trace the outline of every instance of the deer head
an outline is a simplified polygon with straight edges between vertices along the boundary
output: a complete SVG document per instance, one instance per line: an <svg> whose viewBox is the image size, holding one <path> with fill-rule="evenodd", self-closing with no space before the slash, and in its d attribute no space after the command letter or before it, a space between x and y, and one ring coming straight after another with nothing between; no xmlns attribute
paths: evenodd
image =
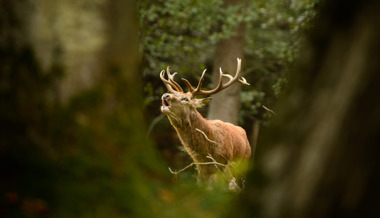
<svg viewBox="0 0 380 218"><path fill-rule="evenodd" d="M167 67L166 72L163 69L160 74L160 78L164 83L170 93L165 93L162 97L162 102L161 111L167 115L170 119L174 121L173 125L182 125L183 121L187 119L187 118L191 113L195 112L196 108L200 108L208 104L211 100L210 96L217 93L230 86L237 81L244 84L249 85L246 81L244 77L239 78L240 71L241 67L241 59L237 58L237 68L236 73L234 77L228 74L224 74L220 67L220 74L218 84L214 89L206 91L201 89L206 70L204 70L195 90L188 80L182 78L188 88L189 91L185 93L179 84L175 82L174 77L177 73L170 74L170 67ZM229 82L223 83L223 77L229 78ZM205 96L205 98L200 98L198 99L194 96ZM167 80L165 77L165 72L169 78Z"/></svg>

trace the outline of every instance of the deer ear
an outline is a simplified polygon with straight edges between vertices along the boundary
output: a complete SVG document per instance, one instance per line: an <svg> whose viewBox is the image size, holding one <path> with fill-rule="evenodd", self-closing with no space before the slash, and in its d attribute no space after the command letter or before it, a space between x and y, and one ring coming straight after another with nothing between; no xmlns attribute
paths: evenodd
<svg viewBox="0 0 380 218"><path fill-rule="evenodd" d="M211 97L206 97L208 98L198 99L196 101L196 107L199 108L206 106L212 99Z"/></svg>

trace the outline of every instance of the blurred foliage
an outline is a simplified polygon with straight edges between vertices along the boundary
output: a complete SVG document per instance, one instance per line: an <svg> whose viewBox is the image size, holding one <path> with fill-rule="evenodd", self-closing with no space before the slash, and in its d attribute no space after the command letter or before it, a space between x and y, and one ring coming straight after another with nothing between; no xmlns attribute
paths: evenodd
<svg viewBox="0 0 380 218"><path fill-rule="evenodd" d="M218 40L230 36L237 24L236 19L240 19L243 17L238 12L241 8L234 6L226 7L222 7L223 1L219 0L203 1L190 1L192 0L178 1L171 0L169 1L140 1L140 17L141 33L143 44L143 53L146 64L144 67L144 72L152 74L165 67L170 63L182 64L179 66L180 71L189 71L194 70L199 71L198 67L204 67L204 63L209 56L213 46Z"/></svg>
<svg viewBox="0 0 380 218"><path fill-rule="evenodd" d="M221 39L230 37L238 23L243 21L248 24L246 56L243 61L246 77L253 86L241 93L243 101L242 122L249 117L266 119L260 110L261 105L271 102L281 94L286 83L285 75L296 57L296 49L299 43L298 31L307 27L307 21L313 14L313 1L248 1L241 5L224 7L222 0L202 1L139 1L141 48L143 58L142 65L144 98L142 98L138 84L127 75L117 66L108 66L90 88L79 91L64 103L59 101L59 85L66 76L66 65L60 61L62 42L56 42L54 62L47 70L43 67L28 39L26 17L28 10L38 8L41 1L7 1L3 0L0 9L1 35L0 42L0 216L15 217L178 217L222 217L229 208L231 200L236 198L236 194L217 187L207 191L195 184L194 168L175 178L166 168L181 169L187 157L183 151L180 156L169 151L174 148L178 150L179 142L175 146L167 142L176 137L166 118L151 133L157 140L157 145L152 144L146 135L141 108L143 105L146 119L150 122L159 114L159 98L165 89L158 77L159 71L169 65L193 79L199 78L202 68L211 67L215 44ZM68 5L65 14L78 13ZM56 16L64 16L51 12L52 19ZM77 29L86 32L85 25ZM80 1L86 7L88 2ZM137 52L130 52L137 56Z"/></svg>
<svg viewBox="0 0 380 218"><path fill-rule="evenodd" d="M194 173L185 173L177 178L177 182L167 169L168 164L158 155L153 144L147 138L141 110L143 102L139 83L131 79L139 76L137 72L131 72L132 76L116 65L108 65L105 59L100 59L106 68L90 88L78 91L66 102L59 102L59 84L66 75L66 66L59 57L62 51L59 46L55 49L54 62L46 71L42 66L41 61L36 56L36 49L29 43L28 35L25 6L39 7L39 3L26 1L0 1L1 22L5 25L0 25L0 123L0 217L176 217L180 214L184 217L219 217L227 211L226 203L236 195L217 188L205 192L204 187L196 186ZM137 56L137 52L127 51L133 54Z"/></svg>
<svg viewBox="0 0 380 218"><path fill-rule="evenodd" d="M133 81L128 80L117 70L103 78L101 83L86 91L79 93L65 105L47 101L46 96L53 89L52 85L64 75L62 65L58 64L48 72L42 71L30 48L26 48L16 52L12 47L2 48L0 50L1 107L0 119L1 123L0 160L0 217L175 217L182 213L184 217L219 217L228 211L226 204L236 195L220 187L205 192L203 187L196 186L194 170L180 174L176 183L161 159L157 156L153 146L146 138L143 125L139 117L140 112L134 111L140 108L136 102L140 102L139 95L133 95Z"/></svg>
<svg viewBox="0 0 380 218"><path fill-rule="evenodd" d="M161 154L173 170L182 168L191 162L187 154L181 150L181 146L177 136L166 117L160 115L161 95L167 91L159 77L159 72L170 65L173 72L179 72L177 79L181 85L180 77L185 77L192 82L198 80L204 68L208 69L205 79L204 86L210 86L211 68L219 66L212 66L216 44L222 39L228 38L235 33L235 29L241 21L246 23L245 48L243 62L243 74L251 85L243 88L241 95L242 107L239 120L246 130L250 129L254 120L268 122L274 115L261 107L264 105L272 107L284 91L287 84L287 73L292 70L294 64L300 53L299 48L302 43L303 32L308 30L312 25L315 14L318 8L316 0L275 0L243 1L239 4L225 6L222 0L200 1L178 1L174 0L158 1L140 0L139 4L140 32L142 63L141 70L143 74L144 113L147 122L154 126L150 134ZM189 181L195 183L195 173L192 169L181 173L178 178L182 187ZM222 194L212 199L220 198L220 206L224 207L230 204L230 198ZM195 216L218 216L223 213L210 212L210 214L196 214ZM200 112L205 115L206 110L201 108Z"/></svg>
<svg viewBox="0 0 380 218"><path fill-rule="evenodd" d="M158 72L170 64L174 71L180 72L180 77L186 77L195 80L199 78L201 71L205 68L209 69L217 66L212 66L215 46L218 41L230 37L235 33L235 29L240 22L247 23L245 54L243 61L243 73L252 86L243 88L242 99L243 104L240 121L256 119L266 122L271 115L260 107L264 105L272 106L283 91L287 83L286 74L292 67L299 53L298 49L302 41L301 33L309 28L316 11L317 0L247 1L233 5L225 6L222 0L202 1L146 1L142 0L140 4L140 33L142 41L143 67L146 102L145 106L150 110L149 104L158 104L159 97L165 90L159 80ZM156 90L148 87L161 87Z"/></svg>
<svg viewBox="0 0 380 218"><path fill-rule="evenodd" d="M298 55L303 55L299 49L303 39L303 33L311 27L318 7L318 0L271 0L267 1L261 0L256 1L250 0L237 4L225 6L223 0L201 1L178 1L174 0L158 1L140 0L139 5L139 18L142 61L141 69L143 77L144 113L146 122L150 124L150 136L155 142L158 150L171 167L179 169L191 162L187 154L181 150L181 146L177 136L166 117L162 117L159 109L161 104L160 96L167 91L159 77L159 72L170 65L173 72L178 72L177 81L183 86L179 78L186 77L193 85L198 80L203 69L207 68L204 87L211 88L211 74L213 66L216 45L219 40L227 38L234 34L239 22L246 22L245 47L244 56L242 62L242 74L252 86L244 86L241 95L241 109L239 115L239 123L247 132L249 138L251 138L253 123L257 121L267 126L275 115L262 107L272 108L286 88L287 82L287 73L292 70ZM206 117L207 109L200 109L200 113Z"/></svg>
<svg viewBox="0 0 380 218"><path fill-rule="evenodd" d="M144 167L159 166L154 164L149 166L146 161L152 163L155 158L128 155L135 147L125 145L131 144L134 140L143 138L138 130L129 125L131 117L127 113L125 109L126 105L122 99L130 98L124 94L116 94L124 79L118 75L113 75L106 83L116 88L112 90L105 86L97 86L92 89L78 95L66 106L46 101L46 95L61 76L62 69L58 65L49 72L42 71L30 48L26 47L19 51L11 46L0 48L1 85L1 111L0 115L1 125L1 200L0 215L10 217L19 217L52 216L57 217L92 216L104 217L105 214L131 213L135 206L147 200L145 195L132 195L136 189L141 191L147 187L139 185L139 174L131 171L138 170L129 166L138 164ZM107 108L110 95L119 103L111 109ZM139 135L129 138L124 136L128 132ZM158 167L151 171L160 172ZM135 201L130 201L131 196Z"/></svg>

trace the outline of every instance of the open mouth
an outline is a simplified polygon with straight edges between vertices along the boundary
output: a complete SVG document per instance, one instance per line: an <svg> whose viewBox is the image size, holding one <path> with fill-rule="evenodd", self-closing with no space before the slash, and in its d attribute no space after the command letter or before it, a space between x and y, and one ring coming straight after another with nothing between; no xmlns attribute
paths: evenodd
<svg viewBox="0 0 380 218"><path fill-rule="evenodd" d="M170 106L168 102L164 99L162 99L162 105L168 107Z"/></svg>
<svg viewBox="0 0 380 218"><path fill-rule="evenodd" d="M170 106L169 102L164 99L162 99L162 103L161 110L162 112L167 113L170 111Z"/></svg>

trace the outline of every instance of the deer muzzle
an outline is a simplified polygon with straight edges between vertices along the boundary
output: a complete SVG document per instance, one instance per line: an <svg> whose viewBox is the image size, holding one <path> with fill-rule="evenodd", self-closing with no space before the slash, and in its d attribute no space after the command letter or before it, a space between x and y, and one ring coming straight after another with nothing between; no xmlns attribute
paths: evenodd
<svg viewBox="0 0 380 218"><path fill-rule="evenodd" d="M170 110L170 104L168 100L170 98L170 94L165 93L162 97L162 103L161 110L162 112L166 112Z"/></svg>

